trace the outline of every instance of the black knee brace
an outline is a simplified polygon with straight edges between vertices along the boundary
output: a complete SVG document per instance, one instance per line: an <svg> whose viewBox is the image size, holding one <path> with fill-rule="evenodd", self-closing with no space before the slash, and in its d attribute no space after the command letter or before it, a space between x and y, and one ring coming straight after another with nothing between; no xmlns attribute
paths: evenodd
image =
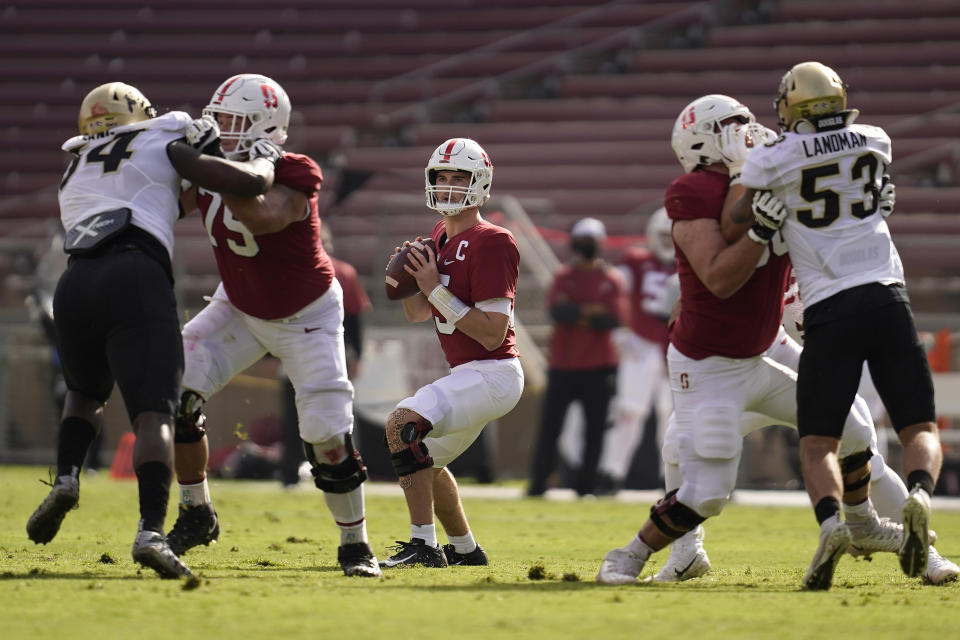
<svg viewBox="0 0 960 640"><path fill-rule="evenodd" d="M869 464L873 454L870 450L865 450L850 455L840 460L841 471L843 478L843 488L845 493L858 490L870 483L870 466ZM847 477L857 472L857 471L863 468L863 473L857 477L853 478Z"/></svg>
<svg viewBox="0 0 960 640"><path fill-rule="evenodd" d="M200 441L205 436L205 417L202 412L204 400L199 394L190 390L184 390L181 396L174 422L174 442L180 444L186 444Z"/></svg>
<svg viewBox="0 0 960 640"><path fill-rule="evenodd" d="M432 424L421 416L418 420L405 423L400 430L400 440L409 446L397 452L391 452L391 463L398 477L409 475L421 469L432 468L434 463L425 444L420 440L433 429Z"/></svg>
<svg viewBox="0 0 960 640"><path fill-rule="evenodd" d="M679 538L706 520L690 508L678 502L676 497L677 491L676 489L669 492L659 501L651 507L650 518L659 531L669 538L675 539ZM664 520L664 515L668 518L671 524ZM681 529L676 528L670 524L675 525Z"/></svg>
<svg viewBox="0 0 960 640"><path fill-rule="evenodd" d="M359 452L353 447L352 434L347 433L345 437L346 458L338 464L329 464L318 462L313 445L304 442L305 455L311 466L311 472L314 477L316 487L325 492L341 494L348 493L361 485L367 478L367 472Z"/></svg>

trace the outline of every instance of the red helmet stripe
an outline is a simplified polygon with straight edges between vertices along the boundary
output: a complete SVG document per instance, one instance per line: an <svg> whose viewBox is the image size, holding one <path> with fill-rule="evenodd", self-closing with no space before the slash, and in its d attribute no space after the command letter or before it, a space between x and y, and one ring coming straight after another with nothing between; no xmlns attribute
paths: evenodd
<svg viewBox="0 0 960 640"><path fill-rule="evenodd" d="M231 78L225 82L222 88L216 97L213 102L217 104L221 103L227 92L230 86L241 77L238 75Z"/></svg>
<svg viewBox="0 0 960 640"><path fill-rule="evenodd" d="M440 162L446 163L450 163L450 157L456 144L459 142L459 139L454 139L449 142L444 152L443 157Z"/></svg>

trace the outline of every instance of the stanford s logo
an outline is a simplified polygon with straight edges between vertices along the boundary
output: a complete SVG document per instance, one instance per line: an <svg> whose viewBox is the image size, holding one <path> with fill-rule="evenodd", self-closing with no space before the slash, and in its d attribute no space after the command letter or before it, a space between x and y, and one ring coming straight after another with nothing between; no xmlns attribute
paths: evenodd
<svg viewBox="0 0 960 640"><path fill-rule="evenodd" d="M690 390L690 381L688 373L681 373L679 378L680 382L680 388L683 390Z"/></svg>
<svg viewBox="0 0 960 640"><path fill-rule="evenodd" d="M276 109L278 106L278 100L275 88L265 84L260 87L263 94L265 107Z"/></svg>
<svg viewBox="0 0 960 640"><path fill-rule="evenodd" d="M682 128L685 129L695 124L695 111L694 107L691 107L688 112L685 113L682 118Z"/></svg>

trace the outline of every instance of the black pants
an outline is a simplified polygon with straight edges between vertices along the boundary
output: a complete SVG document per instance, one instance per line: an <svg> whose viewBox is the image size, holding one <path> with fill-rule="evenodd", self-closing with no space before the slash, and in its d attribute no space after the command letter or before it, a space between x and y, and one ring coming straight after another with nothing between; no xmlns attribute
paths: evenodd
<svg viewBox="0 0 960 640"><path fill-rule="evenodd" d="M607 424L608 408L616 386L616 368L607 368L584 370L550 370L531 467L529 495L540 495L545 491L548 478L556 466L558 454L557 445L569 405L578 399L583 406L586 424L583 457L574 487L579 495L593 494L596 474Z"/></svg>

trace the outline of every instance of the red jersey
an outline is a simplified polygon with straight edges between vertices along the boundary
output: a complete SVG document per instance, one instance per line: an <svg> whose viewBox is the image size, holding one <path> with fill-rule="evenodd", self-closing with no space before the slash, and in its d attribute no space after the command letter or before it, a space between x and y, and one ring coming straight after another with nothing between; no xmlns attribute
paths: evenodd
<svg viewBox="0 0 960 640"><path fill-rule="evenodd" d="M359 282L357 271L351 264L330 256L335 272L335 276L343 290L344 310L347 315L358 315L372 308L372 304L366 292Z"/></svg>
<svg viewBox="0 0 960 640"><path fill-rule="evenodd" d="M667 284L669 277L676 272L676 262L664 264L646 248L634 247L624 252L619 262L620 267L630 273L632 282L630 293L630 326L635 333L651 342L662 344L665 350L669 340L667 320L670 309L666 309Z"/></svg>
<svg viewBox="0 0 960 640"><path fill-rule="evenodd" d="M771 242L761 258L758 268L745 284L733 295L726 299L716 298L700 281L680 248L675 249L681 290L681 312L670 333L671 343L683 354L694 359L716 356L735 358L751 357L763 352L771 345L779 330L782 316L784 295L792 269L785 248L778 242ZM706 170L696 170L677 179L666 189L665 206L669 216L673 221L712 218L719 222L729 180L728 175ZM775 256L778 248L783 252Z"/></svg>
<svg viewBox="0 0 960 640"><path fill-rule="evenodd" d="M288 317L320 297L329 287L334 276L334 266L322 246L320 233L321 223L318 213L318 193L323 179L320 168L309 156L285 152L276 171L273 182L307 194L310 213L302 220L292 223L280 231L255 236L225 207L219 194L203 189L198 189L197 200L204 223L213 246L219 272L227 295L232 304L245 313L266 320Z"/></svg>
<svg viewBox="0 0 960 640"><path fill-rule="evenodd" d="M444 223L441 219L430 233L438 248L436 259L441 281L454 295L467 305L474 306L479 302L496 298L508 298L511 304L511 316L519 275L519 251L515 239L508 230L483 220L452 238L447 238ZM474 339L457 330L431 305L438 337L450 368L475 360L502 359L519 357L512 317L504 342L496 349L489 351Z"/></svg>
<svg viewBox="0 0 960 640"><path fill-rule="evenodd" d="M629 312L624 284L620 273L606 266L598 269L583 269L570 265L564 265L557 272L547 295L547 306L551 307L558 302L571 302L579 305L592 304L603 304L608 314L624 323ZM552 369L567 370L584 370L617 367L618 355L611 336L612 330L599 330L577 324L564 324L556 323L553 329L550 346L549 364Z"/></svg>

